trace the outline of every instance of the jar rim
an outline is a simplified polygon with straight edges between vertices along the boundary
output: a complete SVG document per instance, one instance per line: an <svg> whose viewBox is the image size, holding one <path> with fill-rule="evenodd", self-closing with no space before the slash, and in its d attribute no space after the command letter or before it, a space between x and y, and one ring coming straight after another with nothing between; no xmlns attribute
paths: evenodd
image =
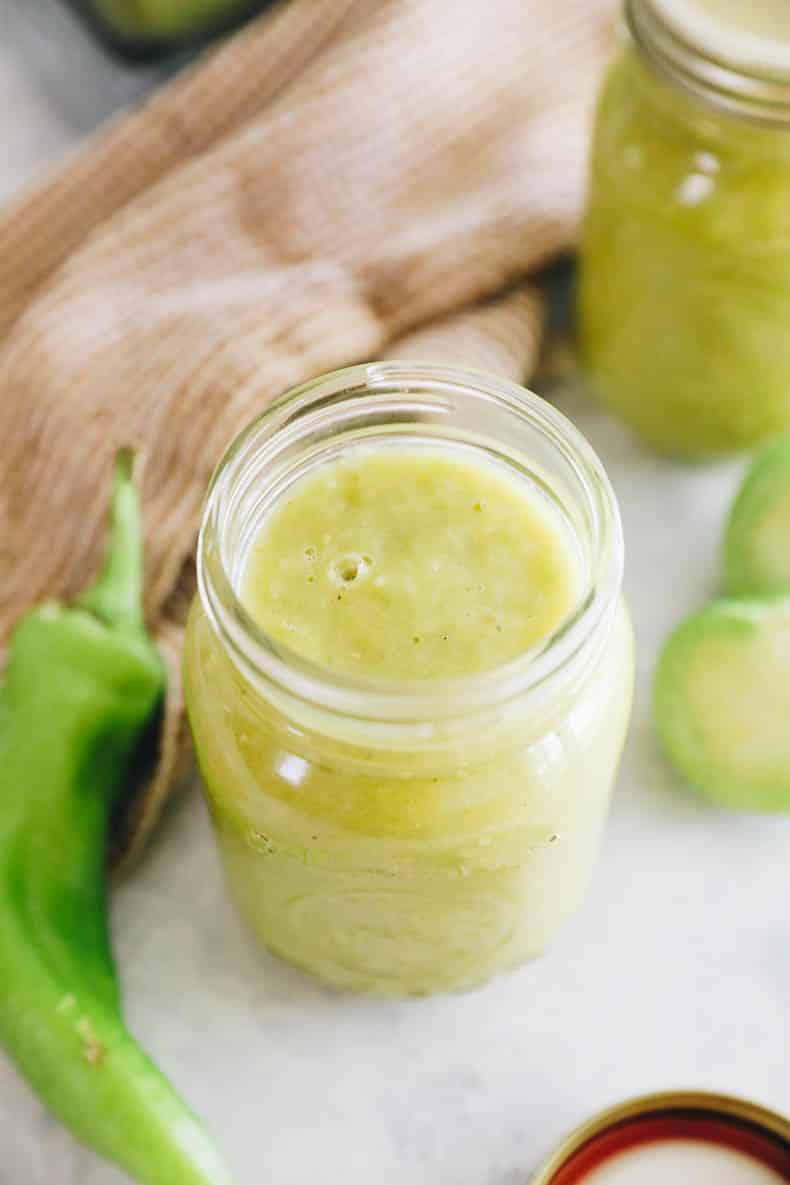
<svg viewBox="0 0 790 1185"><path fill-rule="evenodd" d="M720 111L758 123L790 127L790 43L787 48L786 61L766 60L763 65L754 54L740 57L727 53L725 45L713 46L706 43L704 22L672 0L625 0L625 20L630 35L649 63L661 76Z"/></svg>
<svg viewBox="0 0 790 1185"><path fill-rule="evenodd" d="M218 463L206 494L197 550L198 593L211 625L245 677L254 683L274 687L296 699L342 716L385 723L408 723L464 716L527 693L566 668L611 621L622 584L624 547L618 504L608 478L592 446L568 419L539 396L518 384L473 370L428 364L383 361L348 367L313 379L287 391L235 437ZM321 422L329 424L343 402L387 394L405 401L427 395L438 401L451 392L479 395L517 414L534 427L569 465L587 500L592 528L592 561L589 584L577 608L556 629L513 660L481 673L437 679L397 680L332 672L274 639L252 618L236 591L222 543L223 527L227 524L229 500L251 458L268 442L295 438Z"/></svg>

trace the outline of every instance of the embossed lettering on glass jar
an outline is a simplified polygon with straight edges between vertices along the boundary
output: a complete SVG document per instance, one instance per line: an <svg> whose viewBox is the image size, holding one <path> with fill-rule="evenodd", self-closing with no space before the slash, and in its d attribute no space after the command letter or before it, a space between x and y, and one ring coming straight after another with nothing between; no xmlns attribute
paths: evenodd
<svg viewBox="0 0 790 1185"><path fill-rule="evenodd" d="M743 447L790 427L790 346L786 329L790 315L790 6L782 0L762 0L740 5L718 0L626 0L629 37L612 64L598 105L580 272L580 337L585 364L601 397L652 445L666 452L700 457Z"/></svg>
<svg viewBox="0 0 790 1185"><path fill-rule="evenodd" d="M220 464L207 497L198 555L200 593L192 609L186 640L185 675L188 709L207 796L233 896L265 946L335 986L370 992L419 993L472 986L539 953L579 902L591 873L630 710L633 668L631 627L621 598L622 534L614 496L596 456L572 425L537 397L516 386L461 371L383 363L331 374L292 392L240 435ZM480 674L407 683L338 675L300 657L266 635L247 613L238 594L251 545L270 509L303 477L352 450L403 445L479 457L531 488L560 517L578 555L582 585L577 605L555 631L517 659Z"/></svg>

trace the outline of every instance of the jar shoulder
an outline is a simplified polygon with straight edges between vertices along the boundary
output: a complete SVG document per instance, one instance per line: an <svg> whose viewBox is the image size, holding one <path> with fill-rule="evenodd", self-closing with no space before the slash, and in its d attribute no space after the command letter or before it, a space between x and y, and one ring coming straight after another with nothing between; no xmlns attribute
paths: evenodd
<svg viewBox="0 0 790 1185"><path fill-rule="evenodd" d="M630 613L621 596L599 655L588 671L534 704L532 700L510 704L483 727L467 722L465 729L445 732L438 722L424 745L391 737L387 746L367 735L362 725L352 742L309 729L305 720L290 720L246 685L221 647L198 602L193 607L188 625L184 659L184 681L190 719L198 750L208 759L226 764L236 761L248 773L253 766L260 772L282 764L283 755L292 755L284 767L287 781L297 767L321 768L326 773L394 783L419 780L455 779L478 767L523 760L516 754L543 751L561 756L566 748L594 744L597 734L624 730L630 709L634 675L634 639Z"/></svg>
<svg viewBox="0 0 790 1185"><path fill-rule="evenodd" d="M751 239L790 241L790 129L768 128L710 108L701 100L657 76L632 46L622 49L611 64L598 104L591 165L592 198L611 212L630 206L640 211L643 219L673 223L690 236L739 244L748 230Z"/></svg>

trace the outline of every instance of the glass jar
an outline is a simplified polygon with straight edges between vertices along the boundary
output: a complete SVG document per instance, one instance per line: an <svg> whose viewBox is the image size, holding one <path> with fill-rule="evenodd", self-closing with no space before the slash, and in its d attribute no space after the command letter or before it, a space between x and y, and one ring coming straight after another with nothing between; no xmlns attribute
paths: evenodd
<svg viewBox="0 0 790 1185"><path fill-rule="evenodd" d="M772 0L725 6L721 0L626 0L629 37L611 66L599 103L593 146L580 275L580 339L584 362L601 397L658 450L695 457L738 449L790 427L790 104L790 5Z"/></svg>
<svg viewBox="0 0 790 1185"><path fill-rule="evenodd" d="M468 987L536 955L579 903L590 875L630 710L633 668L631 628L621 598L623 541L615 499L598 459L574 427L540 398L513 385L462 371L384 363L351 368L306 384L276 404L237 438L219 465L207 497L198 551L199 593L191 612L185 647L185 680L188 711L209 804L232 893L255 933L268 948L334 986L368 992L416 994ZM348 678L315 666L266 636L249 617L237 596L247 553L267 511L294 481L359 444L422 442L469 450L494 460L541 491L561 513L580 558L585 593L570 619L531 651L492 672L445 681L391 682L370 678Z"/></svg>

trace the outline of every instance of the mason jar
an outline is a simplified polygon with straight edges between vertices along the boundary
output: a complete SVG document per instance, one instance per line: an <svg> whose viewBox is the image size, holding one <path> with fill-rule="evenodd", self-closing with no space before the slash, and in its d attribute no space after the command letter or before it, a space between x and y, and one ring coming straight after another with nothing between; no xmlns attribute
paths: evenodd
<svg viewBox="0 0 790 1185"><path fill-rule="evenodd" d="M264 946L336 987L375 993L414 994L469 987L537 955L580 902L593 867L630 710L633 671L632 634L621 596L623 542L616 500L600 463L577 429L540 398L514 385L463 371L382 362L331 374L292 391L241 433L221 461L208 491L198 549L199 592L191 612L185 646L185 681L188 710L208 803L233 898ZM265 634L251 618L238 594L246 559L264 518L295 482L362 443L366 449L416 443L479 455L537 490L561 517L578 555L583 586L577 604L555 631L517 659L481 674L406 683L345 675L310 663Z"/></svg>
<svg viewBox="0 0 790 1185"><path fill-rule="evenodd" d="M737 450L790 427L790 85L790 6L783 0L758 0L738 5L722 0L626 0L627 33L603 87L596 119L581 256L579 321L582 356L599 396L651 445L664 452L695 457Z"/></svg>

